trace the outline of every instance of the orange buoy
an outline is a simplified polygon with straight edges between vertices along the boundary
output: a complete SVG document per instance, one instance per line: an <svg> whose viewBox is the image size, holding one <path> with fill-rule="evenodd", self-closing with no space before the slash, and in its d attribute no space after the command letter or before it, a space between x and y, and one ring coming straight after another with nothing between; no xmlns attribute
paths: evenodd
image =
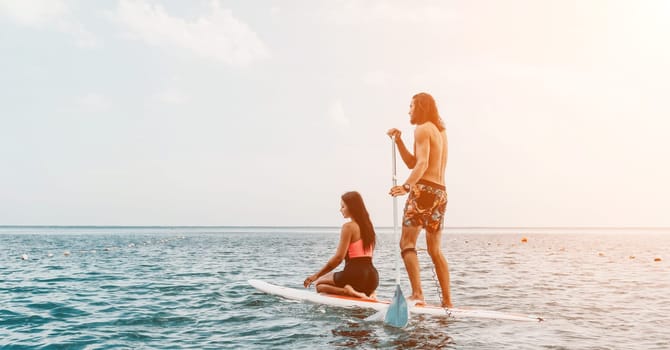
<svg viewBox="0 0 670 350"><path fill-rule="evenodd" d="M653 260L656 262L659 262L663 260L659 257L657 257Z"/></svg>
<svg viewBox="0 0 670 350"><path fill-rule="evenodd" d="M636 256L633 255L629 256L629 259L635 259L635 257Z"/></svg>
<svg viewBox="0 0 670 350"><path fill-rule="evenodd" d="M521 240L522 243L527 243L528 239L525 237L524 236Z"/></svg>

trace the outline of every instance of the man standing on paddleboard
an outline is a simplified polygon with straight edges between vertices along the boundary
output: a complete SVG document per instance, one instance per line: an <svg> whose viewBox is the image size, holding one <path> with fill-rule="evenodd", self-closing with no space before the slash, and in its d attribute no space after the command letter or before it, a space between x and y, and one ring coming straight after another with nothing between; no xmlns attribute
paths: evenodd
<svg viewBox="0 0 670 350"><path fill-rule="evenodd" d="M416 242L421 229L425 229L427 249L433 262L441 289L443 307L452 308L450 289L450 281L447 261L440 250L443 223L447 202L447 194L445 184L445 176L448 148L446 129L438 113L435 101L432 96L426 93L420 93L413 96L409 109L410 123L416 126L414 132L414 155L409 151L401 139L401 131L392 127L387 133L397 144L399 153L407 167L412 170L407 180L401 185L392 187L389 192L393 197L409 194L405 205L402 223L402 234L400 242L401 253L411 285L412 293L409 299L425 304L420 277L420 268L416 251Z"/></svg>

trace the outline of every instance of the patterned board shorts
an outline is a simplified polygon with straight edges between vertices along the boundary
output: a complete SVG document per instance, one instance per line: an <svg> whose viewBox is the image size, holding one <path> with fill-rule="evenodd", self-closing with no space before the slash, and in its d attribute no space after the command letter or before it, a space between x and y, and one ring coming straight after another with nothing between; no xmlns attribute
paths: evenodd
<svg viewBox="0 0 670 350"><path fill-rule="evenodd" d="M419 180L412 189L406 202L403 219L403 226L410 227L424 227L427 233L437 232L442 227L446 210L447 200L447 194L445 186L424 180Z"/></svg>

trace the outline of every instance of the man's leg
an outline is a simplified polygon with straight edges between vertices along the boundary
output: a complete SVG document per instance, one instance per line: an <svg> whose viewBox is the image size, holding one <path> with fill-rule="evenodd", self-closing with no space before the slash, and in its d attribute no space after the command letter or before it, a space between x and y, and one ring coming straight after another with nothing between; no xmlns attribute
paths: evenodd
<svg viewBox="0 0 670 350"><path fill-rule="evenodd" d="M445 307L452 308L453 306L450 293L450 279L447 260L442 253L440 248L442 231L443 230L439 229L435 232L426 232L426 237L427 249L435 267L436 274L441 287L443 300L442 301L442 306Z"/></svg>
<svg viewBox="0 0 670 350"><path fill-rule="evenodd" d="M420 273L420 268L416 250L416 243L421 227L410 227L402 226L402 235L400 241L400 245L401 253L404 263L410 282L412 290L412 295L408 298L411 300L417 300L424 301L424 298L421 286Z"/></svg>

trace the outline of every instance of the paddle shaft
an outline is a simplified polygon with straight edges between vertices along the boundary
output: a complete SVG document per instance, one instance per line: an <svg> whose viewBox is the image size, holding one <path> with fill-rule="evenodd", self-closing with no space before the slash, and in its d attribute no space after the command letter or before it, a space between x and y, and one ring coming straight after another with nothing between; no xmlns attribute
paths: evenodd
<svg viewBox="0 0 670 350"><path fill-rule="evenodd" d="M394 241L399 245L398 231L398 227L397 223L398 219L397 200L397 196L393 196L393 223ZM393 136L391 140L392 148L392 183L394 187L397 186L396 161L396 147L395 136ZM395 258L396 280L396 284L400 283L399 259Z"/></svg>
<svg viewBox="0 0 670 350"><path fill-rule="evenodd" d="M399 260L396 256L395 262L396 272L396 289L392 300L388 308L384 317L385 324L400 328L407 326L409 319L409 309L400 287L400 275ZM393 195L393 223L394 237L399 247L398 228L398 220L397 197ZM392 179L394 187L397 186L396 163L396 149L395 136L392 139L392 163L393 167L392 172L393 174Z"/></svg>

